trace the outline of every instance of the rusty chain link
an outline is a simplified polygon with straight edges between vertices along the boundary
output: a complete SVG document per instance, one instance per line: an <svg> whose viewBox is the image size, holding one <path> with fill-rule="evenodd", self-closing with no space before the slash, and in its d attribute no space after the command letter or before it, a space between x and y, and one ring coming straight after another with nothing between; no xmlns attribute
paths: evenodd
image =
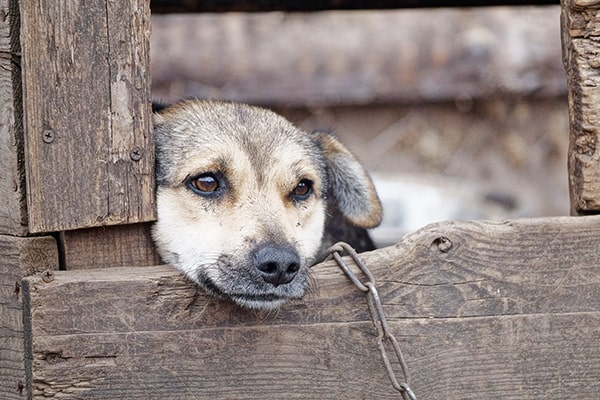
<svg viewBox="0 0 600 400"><path fill-rule="evenodd" d="M353 248L345 242L339 242L328 249L328 252L356 287L363 292L367 294L367 302L373 323L377 331L377 345L387 372L389 378L394 389L400 392L404 400L416 400L416 396L409 387L410 375L408 369L397 340L394 335L390 332L381 301L376 286L374 277ZM392 363L386 350L386 342L392 347L400 366L403 376L403 381L399 382L394 371ZM356 265L368 279L365 284L359 279L342 258L344 251L348 254Z"/></svg>

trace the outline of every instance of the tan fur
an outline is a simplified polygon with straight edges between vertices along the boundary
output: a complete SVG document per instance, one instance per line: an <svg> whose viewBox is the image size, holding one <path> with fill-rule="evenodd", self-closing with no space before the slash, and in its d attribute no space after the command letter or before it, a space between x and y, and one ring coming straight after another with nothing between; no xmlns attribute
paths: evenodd
<svg viewBox="0 0 600 400"><path fill-rule="evenodd" d="M331 136L320 134L305 134L281 117L267 110L238 104L188 100L168 107L154 116L157 150L157 202L158 220L153 229L153 237L164 260L178 268L210 293L230 299L243 306L266 309L275 308L288 299L302 297L307 283L308 268L315 260L321 247L326 214L332 200L342 204L341 211L354 224L365 227L377 226L381 218L381 206L368 175L349 152ZM221 185L216 195L199 192L191 187L189 179L207 173L216 174ZM265 258L269 260L274 257L273 265L289 265L289 270L282 270L293 279L289 282L274 278L270 270L263 271L265 263L256 266ZM309 197L300 201L293 193L299 182L312 182L312 191ZM338 194L330 182L343 186L343 194ZM348 175L339 168L350 170ZM356 196L357 190L365 194Z"/></svg>

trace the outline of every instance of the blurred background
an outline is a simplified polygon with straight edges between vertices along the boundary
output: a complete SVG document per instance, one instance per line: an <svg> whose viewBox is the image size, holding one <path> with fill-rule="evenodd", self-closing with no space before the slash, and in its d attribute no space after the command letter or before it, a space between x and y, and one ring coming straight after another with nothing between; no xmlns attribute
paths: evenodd
<svg viewBox="0 0 600 400"><path fill-rule="evenodd" d="M391 11L333 11L313 13L274 13L181 14L153 15L151 43L153 98L166 102L193 97L240 101L272 108L305 130L330 129L357 155L374 177L384 208L384 223L372 233L379 246L394 243L405 234L432 222L449 220L492 219L569 215L567 170L568 118L565 75L561 59L560 6L535 7L484 7L473 9L418 9Z"/></svg>

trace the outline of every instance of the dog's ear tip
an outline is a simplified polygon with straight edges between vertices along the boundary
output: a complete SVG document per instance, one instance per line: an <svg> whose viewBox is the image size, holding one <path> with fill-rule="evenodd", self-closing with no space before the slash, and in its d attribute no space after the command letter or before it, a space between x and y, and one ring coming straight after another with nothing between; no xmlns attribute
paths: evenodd
<svg viewBox="0 0 600 400"><path fill-rule="evenodd" d="M347 218L354 224L362 228L368 229L373 228L379 226L382 220L383 216L383 211L381 203L379 199L376 194L375 190L373 189L370 197L372 197L367 200L367 204L361 208L361 212L360 215L347 215Z"/></svg>
<svg viewBox="0 0 600 400"><path fill-rule="evenodd" d="M374 228L380 225L381 221L382 223L383 213L382 206L378 198L376 206L373 206L373 210L371 212L367 221L367 225L364 227L369 228Z"/></svg>

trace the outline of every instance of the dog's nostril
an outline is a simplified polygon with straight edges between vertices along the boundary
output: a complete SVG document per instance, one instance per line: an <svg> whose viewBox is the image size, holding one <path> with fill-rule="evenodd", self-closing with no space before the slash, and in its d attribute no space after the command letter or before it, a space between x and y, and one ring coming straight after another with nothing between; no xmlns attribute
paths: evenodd
<svg viewBox="0 0 600 400"><path fill-rule="evenodd" d="M300 261L298 256L295 251L285 248L270 246L263 246L254 253L253 261L263 280L276 286L291 282L297 274L300 268Z"/></svg>
<svg viewBox="0 0 600 400"><path fill-rule="evenodd" d="M300 265L296 263L293 263L288 266L287 271L289 273L296 273L299 271L300 267Z"/></svg>
<svg viewBox="0 0 600 400"><path fill-rule="evenodd" d="M259 270L268 274L272 274L277 272L278 268L276 263L272 262L273 263L268 263L261 265L257 266Z"/></svg>

